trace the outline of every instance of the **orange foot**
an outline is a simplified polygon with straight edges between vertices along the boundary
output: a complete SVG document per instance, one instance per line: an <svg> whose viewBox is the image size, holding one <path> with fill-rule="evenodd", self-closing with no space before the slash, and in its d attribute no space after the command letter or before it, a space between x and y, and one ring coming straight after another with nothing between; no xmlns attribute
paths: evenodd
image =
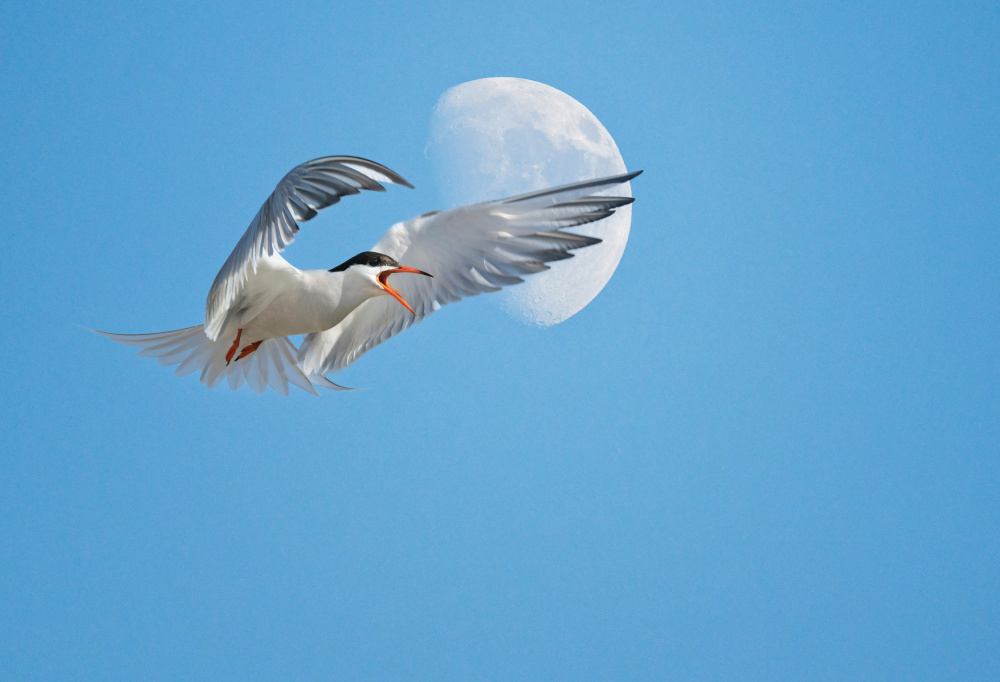
<svg viewBox="0 0 1000 682"><path fill-rule="evenodd" d="M241 338L242 329L238 329L237 335L231 347L228 351L226 355L226 365L228 366L232 358L239 346L240 336Z"/></svg>
<svg viewBox="0 0 1000 682"><path fill-rule="evenodd" d="M238 360L246 357L256 351L263 341L261 340L244 347L240 354L236 359Z"/></svg>

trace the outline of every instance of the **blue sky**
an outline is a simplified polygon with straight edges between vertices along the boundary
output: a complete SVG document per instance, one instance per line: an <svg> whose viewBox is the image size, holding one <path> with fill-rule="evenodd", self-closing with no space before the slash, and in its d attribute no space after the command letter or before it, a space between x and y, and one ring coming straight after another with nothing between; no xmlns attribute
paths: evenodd
<svg viewBox="0 0 1000 682"><path fill-rule="evenodd" d="M0 202L9 247L1 271L0 662L4 679L818 680L995 679L1000 675L1000 362L998 356L1000 173L1000 14L995 3L544 3L171 4L143 9L107 3L2 3L0 9ZM452 306L368 355L338 378L364 392L289 397L206 389L79 327L141 333L198 324L213 275L278 179L300 161L326 154L355 154L384 162L418 187L349 199L310 223L288 256L299 267L330 267L371 246L387 226L442 203L424 152L433 103L450 86L486 76L528 77L568 92L602 119L637 179L630 244L610 285L584 312L549 330L519 325L483 298Z"/></svg>

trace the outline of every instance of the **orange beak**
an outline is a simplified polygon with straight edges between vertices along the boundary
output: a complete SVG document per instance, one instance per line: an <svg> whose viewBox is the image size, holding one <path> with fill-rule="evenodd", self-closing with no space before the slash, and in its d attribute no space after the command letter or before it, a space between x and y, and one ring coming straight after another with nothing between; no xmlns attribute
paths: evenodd
<svg viewBox="0 0 1000 682"><path fill-rule="evenodd" d="M410 267L400 266L399 268L383 271L377 277L377 281L388 294L392 296L408 310L413 314L417 315L411 307L402 297L399 292L392 288L388 283L388 278L391 274L400 273L405 273L420 274L430 277L434 277L428 273Z"/></svg>

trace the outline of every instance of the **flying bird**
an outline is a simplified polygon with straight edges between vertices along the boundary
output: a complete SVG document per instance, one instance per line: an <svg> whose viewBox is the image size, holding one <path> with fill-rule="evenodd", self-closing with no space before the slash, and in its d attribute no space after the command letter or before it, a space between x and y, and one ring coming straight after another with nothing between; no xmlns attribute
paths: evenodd
<svg viewBox="0 0 1000 682"><path fill-rule="evenodd" d="M382 183L414 187L399 175L378 163L352 156L327 156L303 163L287 173L261 208L217 275L207 296L204 325L153 334L119 334L97 331L116 342L140 348L139 356L153 357L163 366L179 365L175 372L180 377L200 370L201 382L213 389L225 379L234 391L245 384L260 394L269 387L287 396L290 383L318 396L316 386L347 391L324 376L341 371L371 349L448 304L522 282L524 277L550 268L546 263L573 257L571 251L599 243L601 239L569 233L563 230L603 219L634 199L597 194L635 178L641 171L580 182L508 198L427 213L390 227L373 247L328 270L298 270L279 255L294 239L300 224L316 216L318 211L362 190L385 191ZM393 274L407 276L407 299L388 282ZM288 337L305 335L298 349Z"/></svg>

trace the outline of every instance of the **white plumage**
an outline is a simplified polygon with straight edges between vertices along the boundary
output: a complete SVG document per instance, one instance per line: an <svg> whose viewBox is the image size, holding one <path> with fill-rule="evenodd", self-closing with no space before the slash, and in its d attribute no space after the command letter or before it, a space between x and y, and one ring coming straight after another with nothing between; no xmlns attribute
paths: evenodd
<svg viewBox="0 0 1000 682"><path fill-rule="evenodd" d="M212 388L225 379L234 391L245 383L260 394L269 386L287 396L290 383L316 394L315 386L343 389L323 376L346 368L367 351L449 303L524 281L521 277L548 269L547 262L572 257L570 251L599 243L599 239L563 232L567 228L603 219L633 199L597 195L637 176L639 172L581 182L500 200L429 213L392 226L372 249L331 270L297 270L279 255L293 240L299 225L344 196L365 190L384 191L383 182L413 187L391 169L358 157L330 156L303 163L286 175L259 211L217 275L208 293L204 325L164 333L133 335L98 332L118 342L142 348L138 355L156 358L161 365L176 365L179 377L201 369L201 381ZM410 277L406 284L407 302L387 283L390 273L426 274L432 277ZM306 335L298 350L287 336Z"/></svg>

